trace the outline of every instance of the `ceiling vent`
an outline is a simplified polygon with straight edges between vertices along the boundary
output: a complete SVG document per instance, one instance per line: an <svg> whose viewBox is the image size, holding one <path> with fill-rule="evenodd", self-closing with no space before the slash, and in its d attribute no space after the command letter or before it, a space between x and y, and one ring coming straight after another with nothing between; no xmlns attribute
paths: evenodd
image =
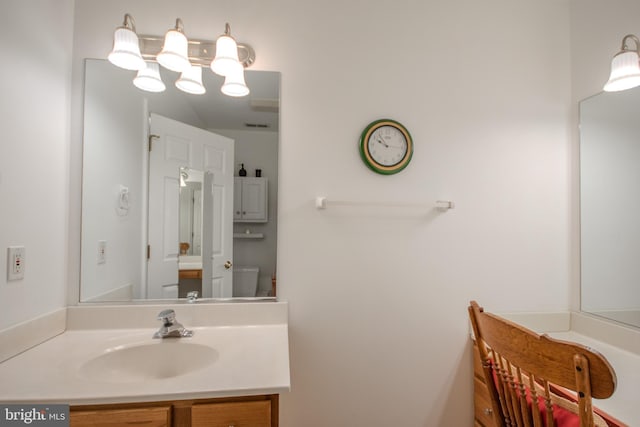
<svg viewBox="0 0 640 427"><path fill-rule="evenodd" d="M276 113L279 112L279 99L269 99L263 98L265 99L251 99L250 104L251 108L256 111L268 112L272 112Z"/></svg>

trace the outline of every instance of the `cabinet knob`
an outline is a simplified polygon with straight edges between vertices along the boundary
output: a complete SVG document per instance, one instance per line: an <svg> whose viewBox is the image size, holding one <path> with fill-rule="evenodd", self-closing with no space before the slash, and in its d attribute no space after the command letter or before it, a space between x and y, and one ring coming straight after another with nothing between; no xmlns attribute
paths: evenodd
<svg viewBox="0 0 640 427"><path fill-rule="evenodd" d="M489 415L488 416L492 415L493 411L491 408L484 408L484 411L485 415Z"/></svg>
<svg viewBox="0 0 640 427"><path fill-rule="evenodd" d="M230 269L232 266L232 262L230 261L226 261L224 265L225 269Z"/></svg>

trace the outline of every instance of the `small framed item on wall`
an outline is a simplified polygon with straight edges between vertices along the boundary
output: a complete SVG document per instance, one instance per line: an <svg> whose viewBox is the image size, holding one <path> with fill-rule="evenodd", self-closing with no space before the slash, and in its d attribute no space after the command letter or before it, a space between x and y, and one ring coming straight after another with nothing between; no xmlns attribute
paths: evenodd
<svg viewBox="0 0 640 427"><path fill-rule="evenodd" d="M411 160L413 153L413 142L410 134L406 128L399 122L389 119L381 119L372 122L362 132L359 145L360 152L363 162L372 170L380 174L389 175L397 173L405 169Z"/></svg>

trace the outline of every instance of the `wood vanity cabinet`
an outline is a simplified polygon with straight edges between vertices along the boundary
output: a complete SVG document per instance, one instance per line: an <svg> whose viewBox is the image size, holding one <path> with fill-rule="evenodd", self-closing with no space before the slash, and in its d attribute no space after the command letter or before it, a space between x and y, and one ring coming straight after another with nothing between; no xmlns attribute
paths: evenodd
<svg viewBox="0 0 640 427"><path fill-rule="evenodd" d="M476 427L493 427L497 426L493 416L493 412L490 397L489 390L485 382L480 355L476 344L474 340L473 347L474 377L474 423Z"/></svg>
<svg viewBox="0 0 640 427"><path fill-rule="evenodd" d="M189 270L179 270L179 278L182 279L202 279L202 270L200 269L191 269Z"/></svg>
<svg viewBox="0 0 640 427"><path fill-rule="evenodd" d="M230 427L278 427L278 395L262 395L233 398L219 398L158 402L70 406L70 427L94 426L105 427L140 425L151 427Z"/></svg>

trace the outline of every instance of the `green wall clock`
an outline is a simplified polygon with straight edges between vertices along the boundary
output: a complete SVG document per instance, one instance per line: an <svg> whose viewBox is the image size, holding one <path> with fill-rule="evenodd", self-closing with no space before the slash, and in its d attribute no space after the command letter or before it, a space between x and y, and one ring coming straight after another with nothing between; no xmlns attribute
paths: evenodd
<svg viewBox="0 0 640 427"><path fill-rule="evenodd" d="M362 159L367 166L374 171L381 174L389 175L397 173L403 170L409 163L413 154L413 143L411 135L405 127L399 122L389 119L380 119L369 124L363 131L360 138L359 148Z"/></svg>

